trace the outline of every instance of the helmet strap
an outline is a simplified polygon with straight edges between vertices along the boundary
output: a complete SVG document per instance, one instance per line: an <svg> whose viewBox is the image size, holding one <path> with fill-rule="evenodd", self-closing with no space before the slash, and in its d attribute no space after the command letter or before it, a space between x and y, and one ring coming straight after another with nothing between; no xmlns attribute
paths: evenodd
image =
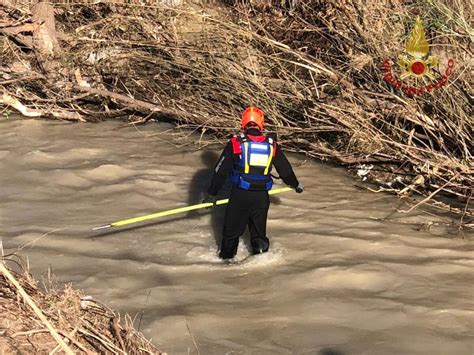
<svg viewBox="0 0 474 355"><path fill-rule="evenodd" d="M253 128L258 129L260 132L260 129L258 125L254 122L252 122L252 121L248 123L244 128L244 130L249 130L247 129Z"/></svg>

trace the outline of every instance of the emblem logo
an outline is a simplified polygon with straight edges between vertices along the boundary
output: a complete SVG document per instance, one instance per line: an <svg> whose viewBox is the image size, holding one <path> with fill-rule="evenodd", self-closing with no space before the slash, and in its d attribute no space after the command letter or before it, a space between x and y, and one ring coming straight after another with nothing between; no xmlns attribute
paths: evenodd
<svg viewBox="0 0 474 355"><path fill-rule="evenodd" d="M384 80L390 85L396 89L401 89L406 95L418 95L438 89L445 85L454 68L454 60L449 58L447 67L444 74L437 80L432 70L439 62L437 57L429 55L429 45L426 39L423 24L420 18L417 17L413 28L407 41L405 49L405 53L398 56L398 64L400 68L400 80L393 74L391 64L388 58L384 59L382 66L384 73ZM430 79L431 83L427 84L423 83L417 86L412 86L403 81L405 81L410 78L417 82L425 77Z"/></svg>

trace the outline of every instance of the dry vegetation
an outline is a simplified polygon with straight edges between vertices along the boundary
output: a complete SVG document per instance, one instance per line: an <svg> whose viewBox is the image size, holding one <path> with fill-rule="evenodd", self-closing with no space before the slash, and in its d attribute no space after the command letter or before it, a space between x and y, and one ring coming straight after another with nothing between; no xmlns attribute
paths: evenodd
<svg viewBox="0 0 474 355"><path fill-rule="evenodd" d="M135 123L156 119L174 120L185 126L211 132L221 138L238 129L238 116L247 104L260 105L267 114L269 131L275 132L286 149L305 153L310 156L339 162L356 170L363 166L369 179L378 181L382 189L405 195L415 191L425 195L425 202L472 216L470 204L474 185L472 87L472 3L466 0L376 1L228 1L213 5L172 8L155 5L113 5L106 2L91 4L55 2L55 11L21 5L11 6L1 0L0 19L2 73L3 106L16 108L26 115L54 117L80 121L95 121L127 115ZM410 97L384 83L380 64L384 58L390 58L396 71L396 58L402 51L417 14L425 21L427 36L440 63L435 69L435 76L443 75L449 57L455 59L455 70L446 86L429 94Z"/></svg>
<svg viewBox="0 0 474 355"><path fill-rule="evenodd" d="M0 312L2 316L0 320L0 354L43 354L66 353L73 354L161 354L158 350L134 328L132 320L127 316L123 318L107 307L67 285L63 290L53 287L50 279L47 292L41 290L37 282L11 257L6 264L0 256ZM35 312L28 302L27 297L40 309ZM51 334L56 333L64 342L62 346ZM18 282L17 286L10 280L9 276L14 278ZM42 320L39 313L43 314L46 320ZM20 288L27 292L25 297ZM48 329L48 321L53 329ZM21 270L15 273L12 269Z"/></svg>

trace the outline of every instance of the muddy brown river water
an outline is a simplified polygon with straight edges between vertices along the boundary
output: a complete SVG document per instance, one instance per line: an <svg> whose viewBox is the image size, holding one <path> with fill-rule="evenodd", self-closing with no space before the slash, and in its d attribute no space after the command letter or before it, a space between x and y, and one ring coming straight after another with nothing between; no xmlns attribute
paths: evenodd
<svg viewBox="0 0 474 355"><path fill-rule="evenodd" d="M269 253L249 258L245 244L241 243L236 265L222 265L216 255L215 234L220 231L224 208L169 217L131 228L92 232L92 227L122 219L197 203L208 185L211 169L221 147L197 149L198 145L186 144L198 138L187 132L170 131L170 126L153 124L137 129L117 122L81 124L23 119L0 118L0 236L6 253L22 247L21 255L28 258L33 273L39 278L45 276L49 264L60 283L69 282L115 309L136 316L136 324L161 349L171 354L391 354L474 354L474 245L471 233L463 239L451 233L443 216L417 210L409 214L397 212L408 207L405 202L392 196L372 193L356 187L356 182L345 170L289 155L297 174L307 187L303 194L289 192L273 197L268 222L268 230L272 245ZM429 231L418 227L427 221L433 224Z"/></svg>

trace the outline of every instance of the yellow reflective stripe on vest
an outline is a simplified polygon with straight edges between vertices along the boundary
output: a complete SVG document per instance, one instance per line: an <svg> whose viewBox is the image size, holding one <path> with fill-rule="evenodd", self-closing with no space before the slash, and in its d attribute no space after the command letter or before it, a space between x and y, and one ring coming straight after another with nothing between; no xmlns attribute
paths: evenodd
<svg viewBox="0 0 474 355"><path fill-rule="evenodd" d="M244 169L244 173L249 173L249 165L248 148L248 142L246 142L242 145L244 145L244 157L245 161L244 162L245 164Z"/></svg>
<svg viewBox="0 0 474 355"><path fill-rule="evenodd" d="M273 144L271 144L270 147L270 155L269 155L266 167L264 171L264 175L267 175L269 170L269 168L271 164L273 155Z"/></svg>

